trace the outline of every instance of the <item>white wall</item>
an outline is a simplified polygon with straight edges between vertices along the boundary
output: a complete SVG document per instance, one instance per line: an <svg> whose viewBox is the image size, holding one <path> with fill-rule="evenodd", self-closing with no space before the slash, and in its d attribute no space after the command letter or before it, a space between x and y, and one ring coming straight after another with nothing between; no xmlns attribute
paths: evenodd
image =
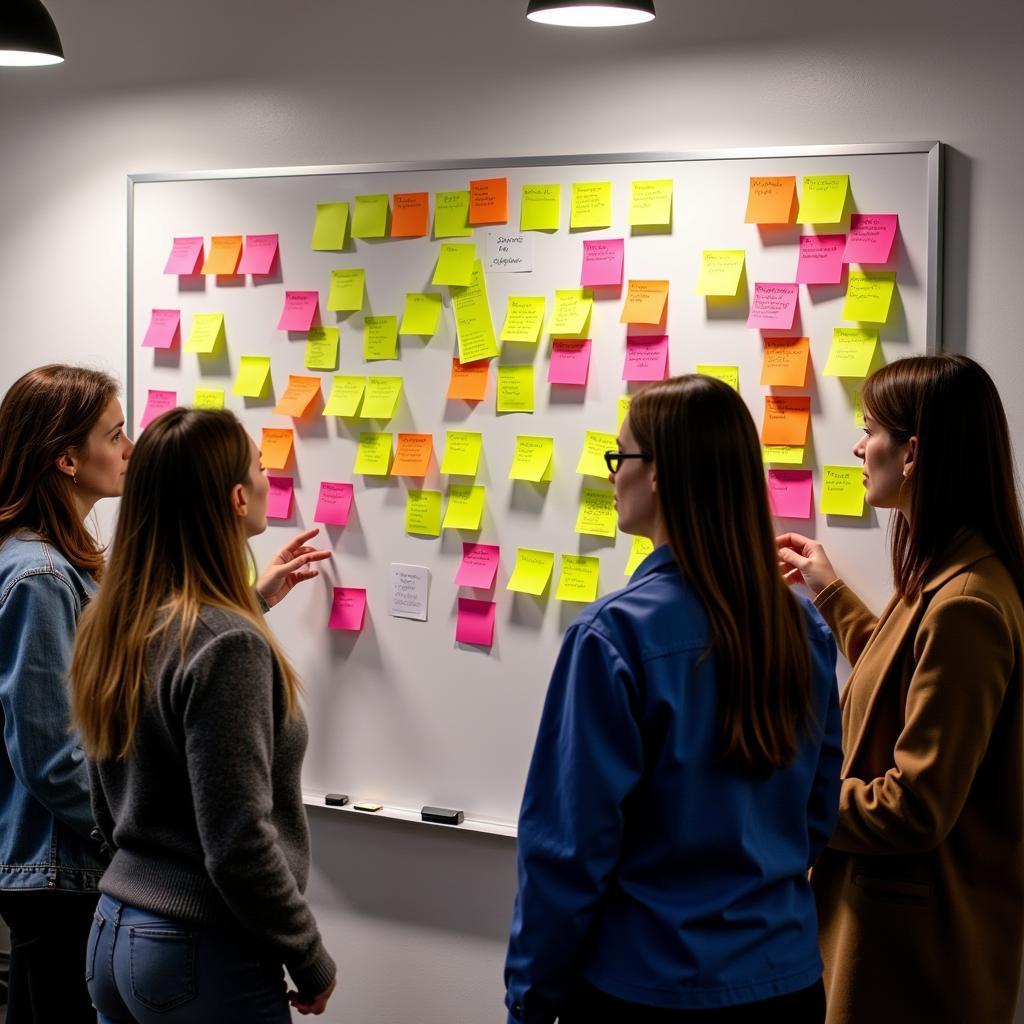
<svg viewBox="0 0 1024 1024"><path fill-rule="evenodd" d="M172 4L119 0L48 0L70 58L62 68L0 71L0 388L40 361L72 360L124 372L124 180L128 172L513 155L716 148L939 138L953 147L948 166L945 332L948 346L985 362L1003 389L1018 450L1024 449L1024 358L1018 300L1024 219L1021 197L1024 13L1020 4L996 0L937 0L915 5L869 0L847 5L719 0L714 5L658 0L659 18L651 27L583 34L528 25L522 15L526 0L182 0ZM514 885L512 844L495 839L313 812L313 902L344 973L326 1020L362 1024L484 1024L501 1020L501 959Z"/></svg>

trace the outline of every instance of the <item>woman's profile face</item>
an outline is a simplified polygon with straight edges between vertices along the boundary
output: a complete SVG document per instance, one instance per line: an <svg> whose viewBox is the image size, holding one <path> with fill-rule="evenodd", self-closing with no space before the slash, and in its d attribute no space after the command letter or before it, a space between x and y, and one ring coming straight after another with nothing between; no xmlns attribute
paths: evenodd
<svg viewBox="0 0 1024 1024"><path fill-rule="evenodd" d="M117 398L111 398L90 432L75 477L76 487L86 497L93 500L106 497L122 496L127 467L133 444L125 433L125 419L121 405Z"/></svg>
<svg viewBox="0 0 1024 1024"><path fill-rule="evenodd" d="M887 430L880 426L865 409L863 435L853 449L853 454L864 462L863 476L868 504L878 508L899 508L908 503L909 494L905 474L910 443L896 444Z"/></svg>
<svg viewBox="0 0 1024 1024"><path fill-rule="evenodd" d="M615 488L615 503L618 519L618 526L624 533L652 537L657 515L657 497L654 485L654 462L646 462L640 459L628 459L621 462L615 474L608 475ZM640 449L633 435L627 415L622 424L617 439L617 449L624 453L638 453Z"/></svg>

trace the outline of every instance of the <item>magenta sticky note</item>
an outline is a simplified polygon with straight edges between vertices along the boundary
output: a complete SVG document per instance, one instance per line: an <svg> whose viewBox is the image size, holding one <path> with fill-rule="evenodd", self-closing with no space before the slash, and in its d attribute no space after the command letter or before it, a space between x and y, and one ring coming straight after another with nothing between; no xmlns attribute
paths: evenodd
<svg viewBox="0 0 1024 1024"><path fill-rule="evenodd" d="M456 642L489 647L492 645L496 610L496 602L459 598L456 632Z"/></svg>
<svg viewBox="0 0 1024 1024"><path fill-rule="evenodd" d="M246 235L242 257L236 272L238 274L266 275L270 272L278 252L278 234L266 234L264 235Z"/></svg>
<svg viewBox="0 0 1024 1024"><path fill-rule="evenodd" d="M366 592L365 588L335 587L333 591L332 607L329 622L329 628L337 630L361 631L364 625L366 606Z"/></svg>
<svg viewBox="0 0 1024 1024"><path fill-rule="evenodd" d="M290 519L294 485L292 477L268 477L270 487L267 505L267 517L273 519Z"/></svg>
<svg viewBox="0 0 1024 1024"><path fill-rule="evenodd" d="M789 470L773 469L768 471L767 478L768 491L772 514L776 517L806 519L810 518L812 513L812 472L808 470Z"/></svg>
<svg viewBox="0 0 1024 1024"><path fill-rule="evenodd" d="M353 497L353 485L348 483L322 481L321 483L313 521L327 524L346 525L349 516Z"/></svg>
<svg viewBox="0 0 1024 1024"><path fill-rule="evenodd" d="M197 274L203 261L204 249L204 241L201 237L174 237L172 245L172 249L164 269L164 273L185 276Z"/></svg>
<svg viewBox="0 0 1024 1024"><path fill-rule="evenodd" d="M588 240L583 242L583 257L581 275L581 285L585 287L615 286L622 284L623 275L624 239Z"/></svg>
<svg viewBox="0 0 1024 1024"><path fill-rule="evenodd" d="M842 234L830 234L828 235L801 235L799 246L799 256L796 281L803 284L838 284L841 280L844 259L843 255L847 238Z"/></svg>
<svg viewBox="0 0 1024 1024"><path fill-rule="evenodd" d="M318 291L286 291L284 306L277 326L278 330L309 332L318 314Z"/></svg>
<svg viewBox="0 0 1024 1024"><path fill-rule="evenodd" d="M180 310L174 309L152 309L150 323L141 346L162 349L170 348L176 343L180 343Z"/></svg>
<svg viewBox="0 0 1024 1024"><path fill-rule="evenodd" d="M746 327L773 330L791 330L794 322L798 299L799 289L797 283L765 283L757 282L755 286L755 290Z"/></svg>
<svg viewBox="0 0 1024 1024"><path fill-rule="evenodd" d="M548 382L554 384L581 386L586 386L590 359L591 339L581 340L553 340L552 351L548 372Z"/></svg>
<svg viewBox="0 0 1024 1024"><path fill-rule="evenodd" d="M177 395L175 391L153 390L148 391L147 403L140 422L140 430L144 430L150 422L164 412L177 406Z"/></svg>
<svg viewBox="0 0 1024 1024"><path fill-rule="evenodd" d="M898 225L898 214L852 214L849 234L843 259L848 263L855 262L865 264L886 264L889 260Z"/></svg>
<svg viewBox="0 0 1024 1024"><path fill-rule="evenodd" d="M488 589L493 586L498 566L500 549L497 545L463 542L463 558L454 581L457 586Z"/></svg>
<svg viewBox="0 0 1024 1024"><path fill-rule="evenodd" d="M626 340L626 353L622 375L622 379L628 381L659 381L668 377L668 336L629 336Z"/></svg>

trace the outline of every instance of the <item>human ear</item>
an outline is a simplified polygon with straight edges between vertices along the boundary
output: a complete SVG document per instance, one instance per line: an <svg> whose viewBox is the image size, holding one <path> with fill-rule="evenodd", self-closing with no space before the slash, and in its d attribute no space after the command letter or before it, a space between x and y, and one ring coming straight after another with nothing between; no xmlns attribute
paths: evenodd
<svg viewBox="0 0 1024 1024"><path fill-rule="evenodd" d="M912 436L907 443L907 451L904 458L903 476L908 479L914 471L918 446L918 437Z"/></svg>
<svg viewBox="0 0 1024 1024"><path fill-rule="evenodd" d="M66 451L62 455L58 457L55 463L57 470L67 476L72 478L76 477L79 464L70 451Z"/></svg>
<svg viewBox="0 0 1024 1024"><path fill-rule="evenodd" d="M244 486L240 483L233 486L231 493L231 504L236 515L240 518L245 518L248 511L248 501Z"/></svg>

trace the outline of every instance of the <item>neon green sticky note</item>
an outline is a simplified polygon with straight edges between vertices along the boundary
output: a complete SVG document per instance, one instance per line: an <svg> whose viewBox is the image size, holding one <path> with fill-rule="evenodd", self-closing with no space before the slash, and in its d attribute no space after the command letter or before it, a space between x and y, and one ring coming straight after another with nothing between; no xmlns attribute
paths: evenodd
<svg viewBox="0 0 1024 1024"><path fill-rule="evenodd" d="M849 178L847 174L803 176L797 224L835 224L842 220L848 192Z"/></svg>
<svg viewBox="0 0 1024 1024"><path fill-rule="evenodd" d="M887 322L895 283L895 271L857 271L850 269L849 274L847 291L842 314L842 319L883 323Z"/></svg>
<svg viewBox="0 0 1024 1024"><path fill-rule="evenodd" d="M673 191L673 181L669 180L645 180L633 181L631 185L631 199L629 215L629 225L634 226L665 226L671 223Z"/></svg>
<svg viewBox="0 0 1024 1024"><path fill-rule="evenodd" d="M407 293L401 324L399 330L399 334L410 335L433 336L436 332L442 310L442 296L438 293Z"/></svg>
<svg viewBox="0 0 1024 1024"><path fill-rule="evenodd" d="M564 289L556 290L554 307L546 325L547 333L560 337L584 337L593 306L592 292L587 289Z"/></svg>
<svg viewBox="0 0 1024 1024"><path fill-rule="evenodd" d="M257 356L240 356L239 369L232 393L238 396L258 398L262 397L270 376L271 357Z"/></svg>
<svg viewBox="0 0 1024 1024"><path fill-rule="evenodd" d="M580 507L575 526L575 532L590 535L612 538L616 537L617 515L614 503L616 493L612 490L587 488L582 489Z"/></svg>
<svg viewBox="0 0 1024 1024"><path fill-rule="evenodd" d="M344 248L349 218L349 204L345 202L316 203L316 216L311 246L312 250L321 251L340 250Z"/></svg>
<svg viewBox="0 0 1024 1024"><path fill-rule="evenodd" d="M575 229L588 228L602 228L609 227L611 223L611 181L601 182L576 182L572 184L570 226Z"/></svg>
<svg viewBox="0 0 1024 1024"><path fill-rule="evenodd" d="M405 522L406 533L436 537L440 535L441 527L442 495L439 491L410 489L407 495Z"/></svg>
<svg viewBox="0 0 1024 1024"><path fill-rule="evenodd" d="M507 584L507 590L539 596L547 586L552 573L554 562L554 552L524 548L518 548L514 568Z"/></svg>
<svg viewBox="0 0 1024 1024"><path fill-rule="evenodd" d="M339 329L335 327L314 327L309 330L307 337L305 360L306 367L310 369L331 370L335 369L337 365L339 344Z"/></svg>
<svg viewBox="0 0 1024 1024"><path fill-rule="evenodd" d="M364 360L391 360L397 357L397 341L398 333L396 316L384 315L386 316L367 316L364 320Z"/></svg>
<svg viewBox="0 0 1024 1024"><path fill-rule="evenodd" d="M522 185L520 231L532 230L557 231L560 223L560 184L531 184L533 185Z"/></svg>
<svg viewBox="0 0 1024 1024"><path fill-rule="evenodd" d="M822 493L820 511L825 514L859 517L863 515L865 502L865 489L863 481L863 466L836 466L824 465L822 471Z"/></svg>
<svg viewBox="0 0 1024 1024"><path fill-rule="evenodd" d="M354 417L358 409L364 394L366 383L365 377L350 375L336 375L333 379L331 392L323 410L322 416L335 416Z"/></svg>
<svg viewBox="0 0 1024 1024"><path fill-rule="evenodd" d="M434 234L435 238L460 237L472 236L473 231L469 223L470 191L458 191L436 192L435 197Z"/></svg>
<svg viewBox="0 0 1024 1024"><path fill-rule="evenodd" d="M762 458L764 463L787 465L802 465L805 457L805 448L798 446L772 445L762 445Z"/></svg>
<svg viewBox="0 0 1024 1024"><path fill-rule="evenodd" d="M372 195L355 195L353 218L352 235L356 238L378 238L385 237L387 230L387 223L389 208L389 197L386 193Z"/></svg>
<svg viewBox="0 0 1024 1024"><path fill-rule="evenodd" d="M855 426L861 428L865 427L862 392L862 389L854 389L852 395L854 412L853 417Z"/></svg>
<svg viewBox="0 0 1024 1024"><path fill-rule="evenodd" d="M605 452L618 450L616 434L587 430L582 451L575 471L580 474L605 478L609 472L604 459Z"/></svg>
<svg viewBox="0 0 1024 1024"><path fill-rule="evenodd" d="M501 340L535 344L539 339L544 317L546 301L544 296L509 296L507 306L506 317L501 333Z"/></svg>
<svg viewBox="0 0 1024 1024"><path fill-rule="evenodd" d="M194 394L193 406L198 409L222 409L224 406L224 391L221 389L212 389L196 388Z"/></svg>
<svg viewBox="0 0 1024 1024"><path fill-rule="evenodd" d="M485 277L480 259L475 260L470 283L466 288L451 287L453 311L456 323L460 362L465 363L491 358L499 353L493 327L487 293Z"/></svg>
<svg viewBox="0 0 1024 1024"><path fill-rule="evenodd" d="M365 270L361 268L345 268L331 270L331 283L327 303L327 310L332 311L351 312L361 310L364 304Z"/></svg>
<svg viewBox="0 0 1024 1024"><path fill-rule="evenodd" d="M556 596L557 600L587 603L594 601L597 597L599 582L600 561L597 557L562 553L561 559L561 571Z"/></svg>
<svg viewBox="0 0 1024 1024"><path fill-rule="evenodd" d="M701 270L696 289L697 294L708 296L718 296L733 297L737 294L744 267L745 257L745 250L703 250Z"/></svg>
<svg viewBox="0 0 1024 1024"><path fill-rule="evenodd" d="M517 412L534 413L534 367L530 365L503 365L498 367L496 412Z"/></svg>
<svg viewBox="0 0 1024 1024"><path fill-rule="evenodd" d="M392 418L398 401L403 389L403 378L396 376L368 376L366 380L366 391L360 416L364 419L379 419L388 420Z"/></svg>
<svg viewBox="0 0 1024 1024"><path fill-rule="evenodd" d="M624 573L626 577L631 577L639 566L654 549L653 541L649 538L639 535L633 535L630 553Z"/></svg>
<svg viewBox="0 0 1024 1024"><path fill-rule="evenodd" d="M186 344L185 351L203 354L212 354L224 337L224 313L199 313L194 316L191 328Z"/></svg>
<svg viewBox="0 0 1024 1024"><path fill-rule="evenodd" d="M453 475L476 476L482 449L482 434L478 432L454 431L447 431L445 452L440 469L441 473Z"/></svg>
<svg viewBox="0 0 1024 1024"><path fill-rule="evenodd" d="M731 386L735 391L739 392L739 366L726 365L698 364L696 368L697 373L709 376L723 381Z"/></svg>
<svg viewBox="0 0 1024 1024"><path fill-rule="evenodd" d="M392 433L360 432L359 437L354 472L358 474L377 476L388 476L392 452Z"/></svg>
<svg viewBox="0 0 1024 1024"><path fill-rule="evenodd" d="M439 248L439 254L431 284L464 287L471 285L473 266L477 258L476 244L471 243L442 243Z"/></svg>
<svg viewBox="0 0 1024 1024"><path fill-rule="evenodd" d="M865 378L869 372L876 352L879 339L878 328L846 328L838 327L833 330L833 340L823 374L830 376Z"/></svg>
<svg viewBox="0 0 1024 1024"><path fill-rule="evenodd" d="M622 396L618 399L617 414L617 429L621 428L623 422L628 414L632 399L631 395Z"/></svg>
<svg viewBox="0 0 1024 1024"><path fill-rule="evenodd" d="M478 530L483 514L485 495L485 490L483 486L472 485L450 484L448 494L448 502L442 526L446 529L455 529Z"/></svg>
<svg viewBox="0 0 1024 1024"><path fill-rule="evenodd" d="M509 472L509 479L536 482L543 482L551 479L554 444L553 437L518 435L513 459Z"/></svg>

